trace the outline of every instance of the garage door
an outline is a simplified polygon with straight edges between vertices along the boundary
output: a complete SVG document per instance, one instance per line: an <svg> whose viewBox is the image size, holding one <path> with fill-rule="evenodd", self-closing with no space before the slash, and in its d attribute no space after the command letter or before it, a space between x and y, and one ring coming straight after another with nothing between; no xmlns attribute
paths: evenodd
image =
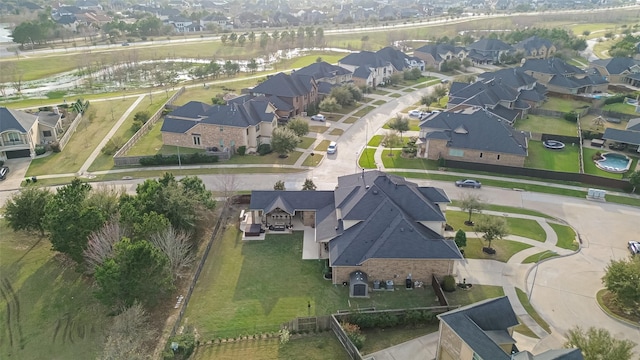
<svg viewBox="0 0 640 360"><path fill-rule="evenodd" d="M22 158L26 157L30 157L30 150L28 149L23 149L25 150L21 150L7 151L5 152L7 159Z"/></svg>

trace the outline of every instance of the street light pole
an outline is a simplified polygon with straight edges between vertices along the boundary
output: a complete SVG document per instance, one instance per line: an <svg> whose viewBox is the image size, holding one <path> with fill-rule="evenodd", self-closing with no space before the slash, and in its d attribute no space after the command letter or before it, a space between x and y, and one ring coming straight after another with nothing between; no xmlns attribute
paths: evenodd
<svg viewBox="0 0 640 360"><path fill-rule="evenodd" d="M547 250L543 252L542 252L539 256L535 266L536 266L532 283L530 291L529 290L528 301L532 300L531 299L532 295L538 270L539 264L538 264L543 255L550 251L551 250Z"/></svg>

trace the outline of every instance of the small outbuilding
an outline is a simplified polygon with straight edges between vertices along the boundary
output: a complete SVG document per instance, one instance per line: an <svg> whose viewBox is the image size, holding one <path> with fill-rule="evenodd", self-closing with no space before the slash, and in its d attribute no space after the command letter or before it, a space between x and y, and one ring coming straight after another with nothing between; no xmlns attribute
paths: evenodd
<svg viewBox="0 0 640 360"><path fill-rule="evenodd" d="M368 285L367 276L364 272L360 271L355 271L350 274L350 297L368 297Z"/></svg>

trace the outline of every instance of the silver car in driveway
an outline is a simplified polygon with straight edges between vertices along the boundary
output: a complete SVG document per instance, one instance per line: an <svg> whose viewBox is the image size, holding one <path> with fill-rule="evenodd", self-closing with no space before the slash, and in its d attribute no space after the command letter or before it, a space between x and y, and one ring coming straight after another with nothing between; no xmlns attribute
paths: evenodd
<svg viewBox="0 0 640 360"><path fill-rule="evenodd" d="M322 122L326 121L326 117L324 115L320 114L316 114L316 115L311 116L311 120L314 121L322 121Z"/></svg>
<svg viewBox="0 0 640 360"><path fill-rule="evenodd" d="M477 188L481 188L481 184L479 181L471 179L465 179L463 180L459 180L455 182L455 185L458 187L466 187Z"/></svg>

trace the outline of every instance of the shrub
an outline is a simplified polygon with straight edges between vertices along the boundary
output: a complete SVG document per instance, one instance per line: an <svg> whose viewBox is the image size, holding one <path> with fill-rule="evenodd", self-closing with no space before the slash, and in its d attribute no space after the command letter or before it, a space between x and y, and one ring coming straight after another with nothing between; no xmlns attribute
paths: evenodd
<svg viewBox="0 0 640 360"><path fill-rule="evenodd" d="M438 160L438 166L441 167L445 167L446 165L446 159L442 157L441 156Z"/></svg>
<svg viewBox="0 0 640 360"><path fill-rule="evenodd" d="M343 329L351 341L358 349L362 348L366 339L365 335L361 334L359 326L354 324L344 322L341 325Z"/></svg>
<svg viewBox="0 0 640 360"><path fill-rule="evenodd" d="M53 142L50 144L52 151L57 153L61 151L61 147L59 143L59 142L55 141L57 142Z"/></svg>
<svg viewBox="0 0 640 360"><path fill-rule="evenodd" d="M578 116L576 112L574 111L570 111L564 115L564 119L568 121L575 122L577 122L578 118Z"/></svg>
<svg viewBox="0 0 640 360"><path fill-rule="evenodd" d="M101 149L101 153L105 154L103 155L111 156L115 154L120 148L121 147L117 146L114 142L109 142Z"/></svg>
<svg viewBox="0 0 640 360"><path fill-rule="evenodd" d="M242 155L241 156L245 155L246 151L246 146L242 145L243 146L238 147L237 151L238 155Z"/></svg>
<svg viewBox="0 0 640 360"><path fill-rule="evenodd" d="M451 292L455 291L455 289L456 285L454 277L452 275L448 275L443 278L442 286L443 290L447 292Z"/></svg>
<svg viewBox="0 0 640 360"><path fill-rule="evenodd" d="M360 328L365 329L372 328L376 327L377 323L375 317L374 319L374 314L364 313L354 313L349 316L349 321L352 323L357 324Z"/></svg>
<svg viewBox="0 0 640 360"><path fill-rule="evenodd" d="M270 144L262 144L258 146L257 152L261 155L266 155L272 152L272 150Z"/></svg>
<svg viewBox="0 0 640 360"><path fill-rule="evenodd" d="M626 96L627 95L621 94L623 95L617 95L609 97L608 97L604 100L604 104L607 105L607 104L622 103L624 100Z"/></svg>
<svg viewBox="0 0 640 360"><path fill-rule="evenodd" d="M194 334L191 332L187 332L169 339L167 345L163 354L163 359L188 359L195 350L196 343ZM175 341L178 345L178 349L174 351L170 348L170 344Z"/></svg>
<svg viewBox="0 0 640 360"><path fill-rule="evenodd" d="M35 147L35 154L37 155L41 155L45 153L46 152L46 148L44 147L45 146L39 145Z"/></svg>
<svg viewBox="0 0 640 360"><path fill-rule="evenodd" d="M596 152L596 153L592 155L592 160L597 161L597 160L601 160L603 158L602 155L600 151Z"/></svg>
<svg viewBox="0 0 640 360"><path fill-rule="evenodd" d="M144 166L163 165L176 165L180 163L183 164L192 164L215 163L219 161L218 156L214 155L209 155L202 153L194 153L192 154L181 155L179 159L177 155L169 155L167 156L160 154L150 157L145 157L140 159L140 164Z"/></svg>

